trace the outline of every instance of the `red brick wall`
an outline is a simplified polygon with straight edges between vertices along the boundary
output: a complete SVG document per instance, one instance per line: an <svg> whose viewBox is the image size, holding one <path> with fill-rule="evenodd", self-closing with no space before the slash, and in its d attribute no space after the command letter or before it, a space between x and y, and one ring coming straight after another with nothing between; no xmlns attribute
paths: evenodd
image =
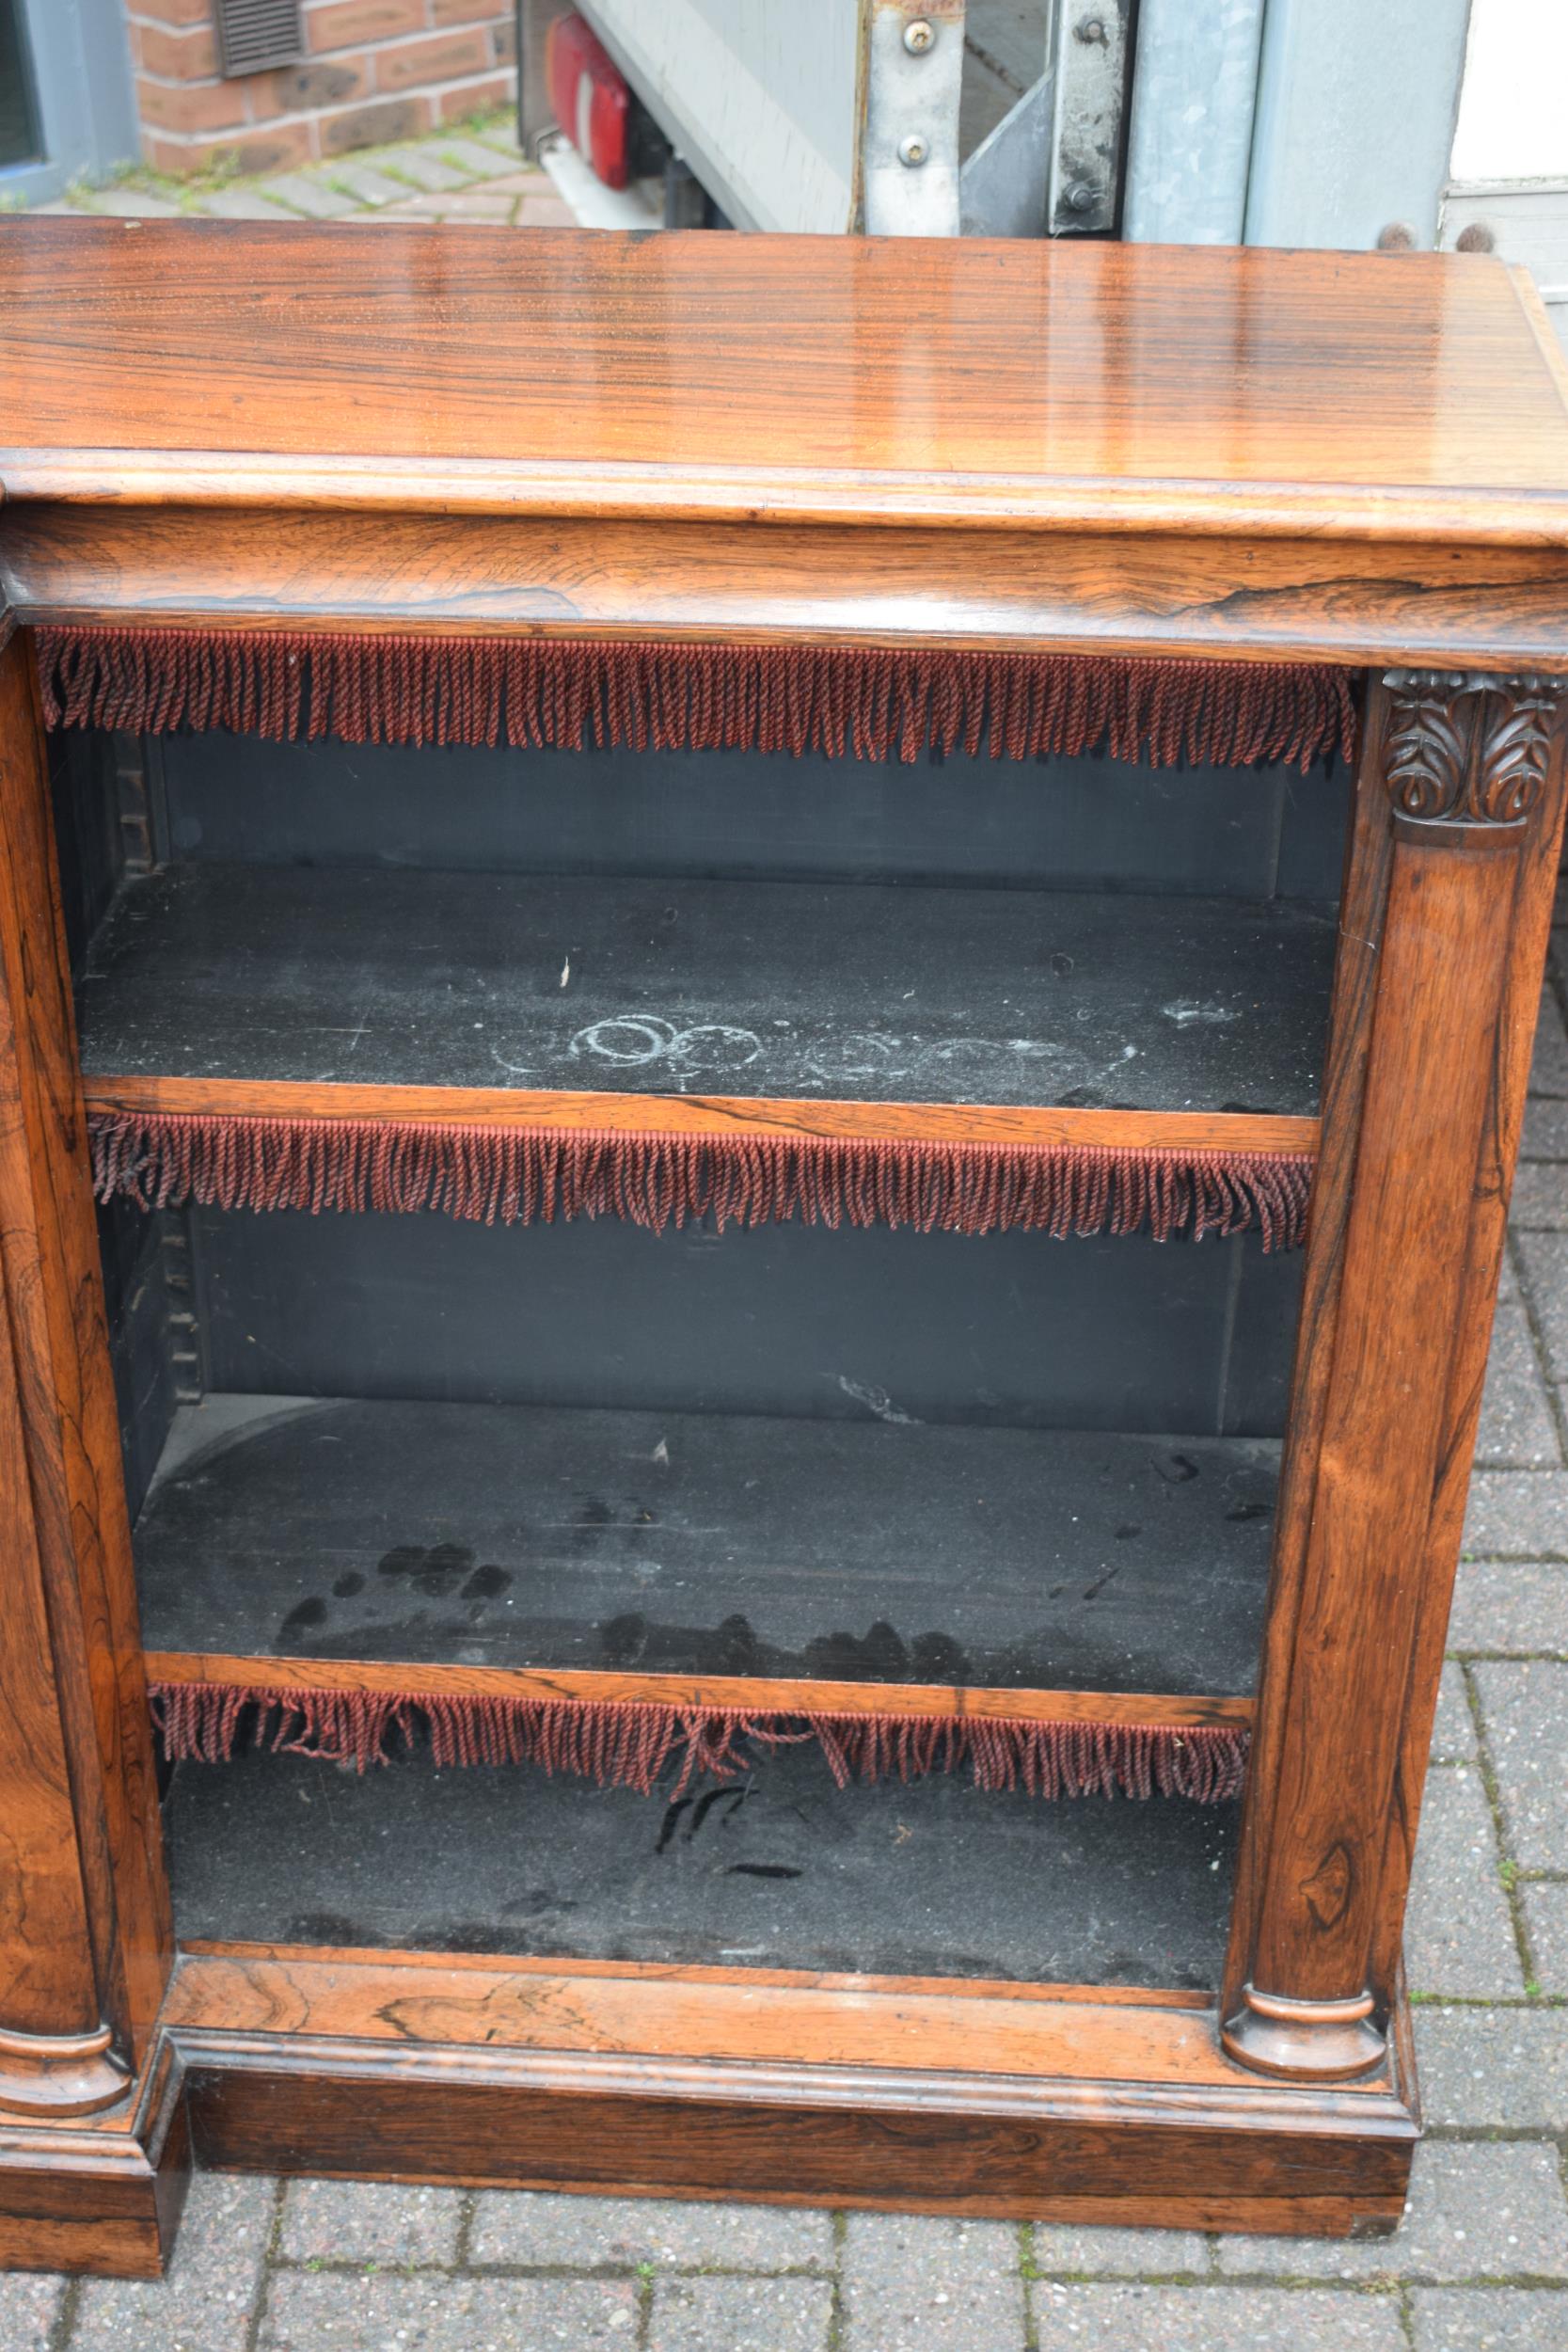
<svg viewBox="0 0 1568 2352"><path fill-rule="evenodd" d="M270 172L413 135L476 112L508 103L515 95L513 0L304 0L306 56L299 64L232 80L220 79L212 0L126 0L145 156L158 170L181 175L232 156L243 172Z"/></svg>

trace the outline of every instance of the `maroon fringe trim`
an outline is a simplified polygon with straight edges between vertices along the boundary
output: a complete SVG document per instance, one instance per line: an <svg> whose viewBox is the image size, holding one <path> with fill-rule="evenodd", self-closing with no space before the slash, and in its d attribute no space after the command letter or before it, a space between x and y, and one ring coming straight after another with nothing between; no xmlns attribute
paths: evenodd
<svg viewBox="0 0 1568 2352"><path fill-rule="evenodd" d="M1156 1238L1259 1230L1265 1250L1299 1246L1304 1236L1313 1165L1311 1155L752 1134L707 1136L190 1113L98 1113L88 1115L95 1188L101 1202L125 1196L148 1210L186 1204L261 1211L440 1212L467 1221L526 1223L610 1216L656 1231L709 1216L721 1227L793 1219L829 1226L902 1225L974 1234L1022 1228L1064 1237L1150 1230Z"/></svg>
<svg viewBox="0 0 1568 2352"><path fill-rule="evenodd" d="M1327 665L1097 656L1077 653L496 637L450 638L371 633L70 627L35 630L46 723L146 732L218 727L274 739L543 747L724 748L914 760L926 747L1021 758L1107 747L1117 759L1235 765L1285 760L1306 769L1316 755L1353 748L1355 711L1346 674Z"/></svg>
<svg viewBox="0 0 1568 2352"><path fill-rule="evenodd" d="M838 1786L895 1776L902 1780L970 1766L976 1788L1041 1796L1174 1796L1212 1804L1240 1794L1249 1737L1243 1728L906 1714L900 1712L777 1714L629 1702L499 1696L443 1696L354 1690L283 1690L259 1686L155 1683L150 1689L154 1719L169 1760L227 1763L240 1745L312 1756L359 1771L388 1761L394 1739L409 1746L423 1733L436 1768L525 1763L650 1794L667 1767L676 1768L673 1797L702 1777L733 1778L755 1763L746 1750L817 1741Z"/></svg>

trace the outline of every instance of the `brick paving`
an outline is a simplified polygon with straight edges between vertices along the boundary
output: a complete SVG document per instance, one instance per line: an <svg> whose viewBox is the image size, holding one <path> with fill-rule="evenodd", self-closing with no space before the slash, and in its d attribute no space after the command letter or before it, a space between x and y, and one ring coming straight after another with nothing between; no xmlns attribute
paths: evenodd
<svg viewBox="0 0 1568 2352"><path fill-rule="evenodd" d="M1002 2224L889 2216L207 2175L196 2179L170 2276L156 2286L0 2275L0 2352L1560 2352L1568 2339L1568 896L1548 980L1511 1240L1510 1279L1486 1393L1477 1483L1454 1614L1407 1944L1427 2127L1404 2226L1392 2239L1355 2243Z"/></svg>
<svg viewBox="0 0 1568 2352"><path fill-rule="evenodd" d="M186 216L279 222L331 219L368 224L398 220L538 228L574 226L574 215L545 171L528 163L517 148L515 119L502 114L398 143L270 174L177 181L137 169L104 188L76 187L63 199L38 208L42 213L156 218Z"/></svg>

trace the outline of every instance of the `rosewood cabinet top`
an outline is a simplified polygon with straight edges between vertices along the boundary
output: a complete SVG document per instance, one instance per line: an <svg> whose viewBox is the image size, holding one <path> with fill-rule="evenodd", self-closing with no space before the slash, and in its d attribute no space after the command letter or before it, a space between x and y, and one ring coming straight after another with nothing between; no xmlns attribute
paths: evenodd
<svg viewBox="0 0 1568 2352"><path fill-rule="evenodd" d="M398 508L439 512L829 519L1568 546L1568 420L1561 360L1527 281L1484 257L1364 255L1080 244L602 234L445 229L91 222L45 217L0 226L0 485L6 499Z"/></svg>

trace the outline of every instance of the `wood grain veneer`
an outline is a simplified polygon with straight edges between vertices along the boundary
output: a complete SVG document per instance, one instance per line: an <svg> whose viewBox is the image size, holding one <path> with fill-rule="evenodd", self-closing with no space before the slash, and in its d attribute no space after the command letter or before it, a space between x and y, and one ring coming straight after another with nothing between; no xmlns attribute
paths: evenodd
<svg viewBox="0 0 1568 2352"><path fill-rule="evenodd" d="M746 520L1100 528L1559 546L1568 543L1568 453L1560 391L1511 274L1484 257L1332 254L1015 242L515 235L388 225L372 258L355 228L104 222L34 219L0 246L0 415L7 420L0 477L8 500L317 505Z"/></svg>

